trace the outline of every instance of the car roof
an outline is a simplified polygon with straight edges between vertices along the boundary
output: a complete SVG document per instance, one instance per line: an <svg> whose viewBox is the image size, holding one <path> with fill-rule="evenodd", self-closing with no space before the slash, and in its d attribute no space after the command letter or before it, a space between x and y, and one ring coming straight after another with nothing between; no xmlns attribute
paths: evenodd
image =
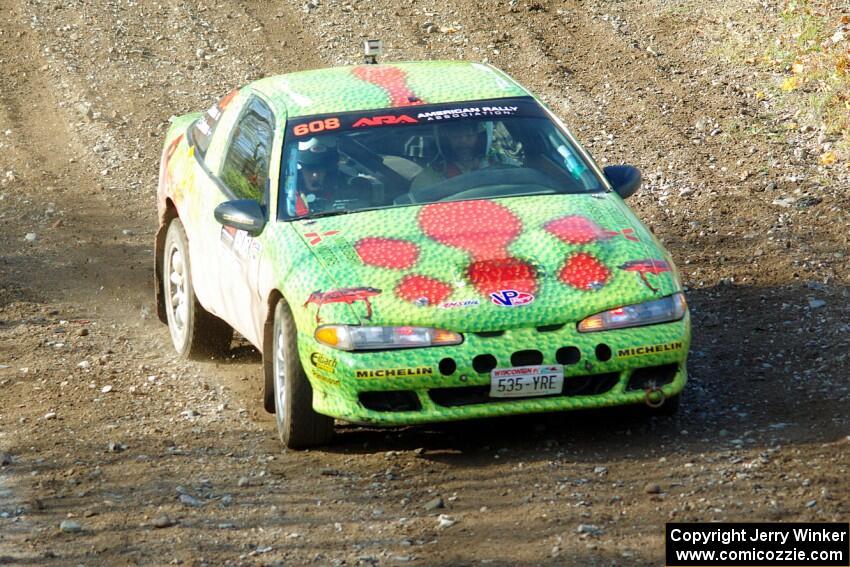
<svg viewBox="0 0 850 567"><path fill-rule="evenodd" d="M382 64L365 64L297 72L260 79L249 86L269 99L285 107L289 117L397 107L418 104L430 104L525 96L530 96L529 92L500 70L485 64L461 61L417 61Z"/></svg>

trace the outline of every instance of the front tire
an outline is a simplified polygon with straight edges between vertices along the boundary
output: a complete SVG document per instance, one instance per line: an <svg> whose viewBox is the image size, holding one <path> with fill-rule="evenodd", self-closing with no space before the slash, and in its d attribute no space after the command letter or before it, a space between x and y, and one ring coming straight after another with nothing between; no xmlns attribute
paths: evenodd
<svg viewBox="0 0 850 567"><path fill-rule="evenodd" d="M297 330L291 313L286 303L282 300L276 303L271 347L266 355L271 357L276 422L280 439L286 447L295 449L319 446L329 443L333 435L333 419L315 412L312 406L313 391L300 360L297 345Z"/></svg>
<svg viewBox="0 0 850 567"><path fill-rule="evenodd" d="M225 352L229 346L233 335L233 330L226 322L208 312L198 301L193 291L189 254L188 240L182 224L178 217L171 220L166 236L162 264L162 280L167 321L174 347L181 356L188 359L203 360Z"/></svg>

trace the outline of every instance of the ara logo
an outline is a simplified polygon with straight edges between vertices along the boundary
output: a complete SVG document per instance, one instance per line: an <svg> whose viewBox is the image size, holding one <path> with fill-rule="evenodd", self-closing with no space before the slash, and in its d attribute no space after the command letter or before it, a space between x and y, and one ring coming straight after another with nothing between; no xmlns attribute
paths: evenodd
<svg viewBox="0 0 850 567"><path fill-rule="evenodd" d="M490 293L490 298L493 303L498 306L509 307L514 307L529 304L534 300L534 295L524 292L513 290L500 290L502 291Z"/></svg>
<svg viewBox="0 0 850 567"><path fill-rule="evenodd" d="M412 117L405 115L400 115L396 116L392 115L383 115L385 116L365 117L361 118L353 124L353 128L387 125L405 124L403 123L413 124L418 123L418 120Z"/></svg>

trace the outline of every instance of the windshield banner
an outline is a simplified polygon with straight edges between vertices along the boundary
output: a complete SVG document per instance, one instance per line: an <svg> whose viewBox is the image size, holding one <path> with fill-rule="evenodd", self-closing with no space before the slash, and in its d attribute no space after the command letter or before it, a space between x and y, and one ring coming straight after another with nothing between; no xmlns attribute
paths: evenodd
<svg viewBox="0 0 850 567"><path fill-rule="evenodd" d="M329 115L300 117L291 120L287 130L297 137L311 136L322 133L341 132L388 126L432 124L460 120L481 120L512 117L545 117L544 112L532 98L518 98L516 99L498 99L465 103L456 102L436 105L420 105L407 107L359 111Z"/></svg>

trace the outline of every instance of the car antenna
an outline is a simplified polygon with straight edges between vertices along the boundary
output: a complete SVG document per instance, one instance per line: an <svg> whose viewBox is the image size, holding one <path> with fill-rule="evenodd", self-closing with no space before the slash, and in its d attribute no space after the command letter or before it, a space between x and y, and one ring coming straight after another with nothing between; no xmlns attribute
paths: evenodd
<svg viewBox="0 0 850 567"><path fill-rule="evenodd" d="M383 54L383 44L381 39L366 39L363 44L364 52L364 64L378 64L377 57Z"/></svg>

